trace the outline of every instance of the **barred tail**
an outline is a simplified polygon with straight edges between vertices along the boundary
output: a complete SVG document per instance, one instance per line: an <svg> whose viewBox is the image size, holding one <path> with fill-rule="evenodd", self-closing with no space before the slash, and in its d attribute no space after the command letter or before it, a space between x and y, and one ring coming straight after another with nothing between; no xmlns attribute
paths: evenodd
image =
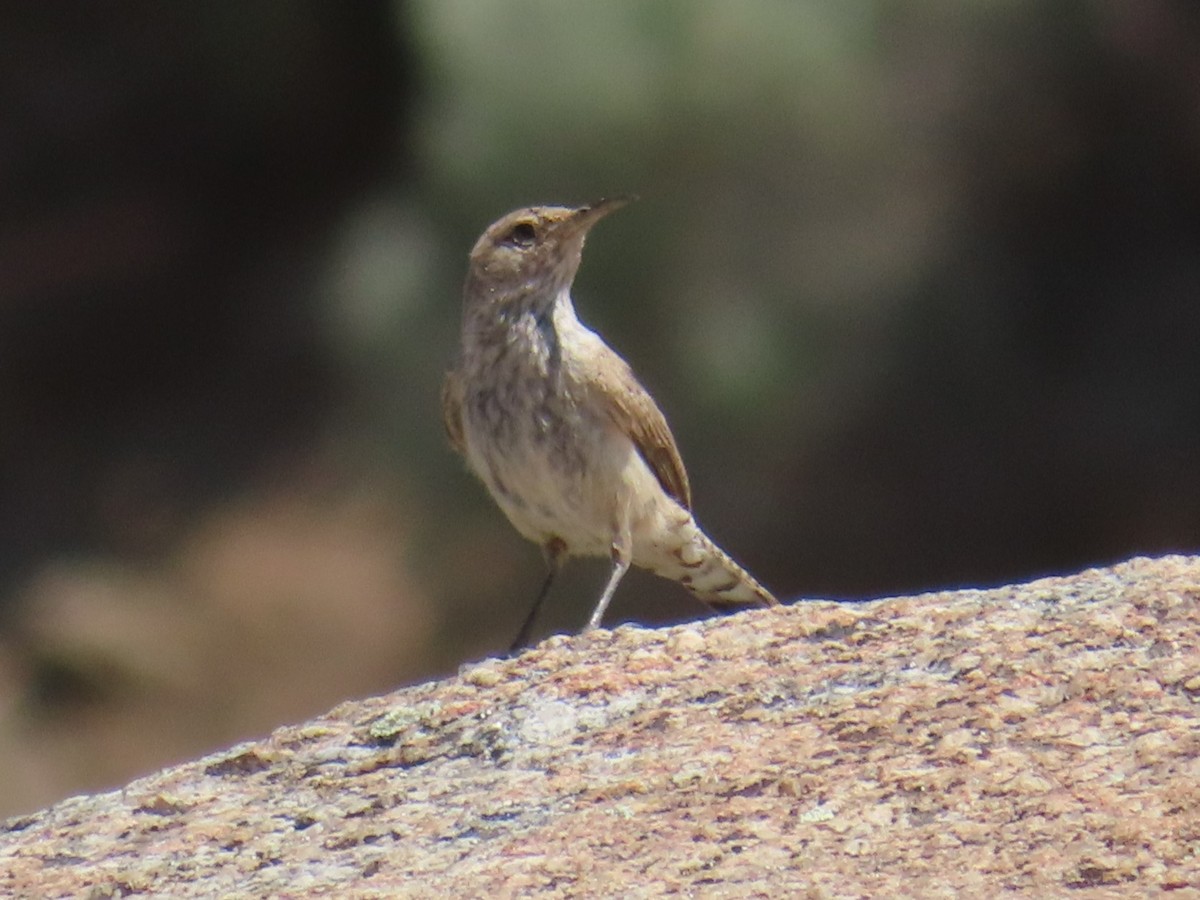
<svg viewBox="0 0 1200 900"><path fill-rule="evenodd" d="M700 530L691 516L672 533L673 538L646 568L663 577L680 582L700 600L713 607L754 606L764 607L778 605L776 598L752 576Z"/></svg>

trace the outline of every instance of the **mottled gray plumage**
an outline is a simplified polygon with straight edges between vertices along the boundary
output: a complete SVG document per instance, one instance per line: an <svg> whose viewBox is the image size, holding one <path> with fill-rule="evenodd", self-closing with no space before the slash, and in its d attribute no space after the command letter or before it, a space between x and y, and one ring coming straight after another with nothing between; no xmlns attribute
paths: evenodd
<svg viewBox="0 0 1200 900"><path fill-rule="evenodd" d="M692 516L690 484L665 417L623 360L576 317L570 293L588 229L598 220L627 201L616 198L580 208L532 207L513 211L489 227L473 248L465 287L460 355L457 365L446 377L442 397L446 435L520 533L543 547L550 573L513 647L522 645L561 560L571 555L612 557L613 572L586 628L598 627L618 582L632 564L677 581L709 605L775 605L777 600L701 531Z"/></svg>

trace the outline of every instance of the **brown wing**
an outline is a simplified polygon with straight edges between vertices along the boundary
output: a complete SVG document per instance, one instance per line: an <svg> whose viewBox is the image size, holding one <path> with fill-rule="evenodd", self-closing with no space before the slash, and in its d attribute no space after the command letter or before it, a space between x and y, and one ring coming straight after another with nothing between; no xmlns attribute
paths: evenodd
<svg viewBox="0 0 1200 900"><path fill-rule="evenodd" d="M691 510L691 494L687 475L675 442L665 418L650 395L637 380L629 366L613 352L605 347L611 355L604 365L595 367L595 386L597 393L610 417L618 427L629 436L665 491L686 509Z"/></svg>
<svg viewBox="0 0 1200 900"><path fill-rule="evenodd" d="M458 371L452 370L445 375L441 393L443 423L447 437L453 449L461 455L466 455L466 446L462 421L463 386Z"/></svg>

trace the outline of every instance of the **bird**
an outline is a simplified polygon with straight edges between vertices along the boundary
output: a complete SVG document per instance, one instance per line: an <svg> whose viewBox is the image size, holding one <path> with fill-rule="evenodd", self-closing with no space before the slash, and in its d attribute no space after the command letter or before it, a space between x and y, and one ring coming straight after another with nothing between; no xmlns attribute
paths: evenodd
<svg viewBox="0 0 1200 900"><path fill-rule="evenodd" d="M620 196L581 206L529 206L512 211L487 227L472 249L464 285L460 342L457 358L444 380L441 397L446 437L519 533L542 548L548 573L509 651L522 649L562 563L569 557L609 557L613 568L584 630L598 628L620 581L632 565L675 581L712 608L779 605L775 597L701 530L693 515L690 482L665 416L625 361L577 317L571 293L586 238L596 222L636 198Z"/></svg>

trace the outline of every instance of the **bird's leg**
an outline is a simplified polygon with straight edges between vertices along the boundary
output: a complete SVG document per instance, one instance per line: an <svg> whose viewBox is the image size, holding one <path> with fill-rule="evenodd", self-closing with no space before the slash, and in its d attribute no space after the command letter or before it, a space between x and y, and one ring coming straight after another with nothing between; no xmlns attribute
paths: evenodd
<svg viewBox="0 0 1200 900"><path fill-rule="evenodd" d="M630 567L632 560L632 539L626 527L613 543L611 551L613 567L609 580L584 630L585 632L593 630L600 626L605 612L619 583Z"/></svg>
<svg viewBox="0 0 1200 900"><path fill-rule="evenodd" d="M535 619L548 594L565 554L566 545L560 538L553 538L542 548L547 567L547 574L531 608L509 650L510 655L514 654L526 645Z"/></svg>

